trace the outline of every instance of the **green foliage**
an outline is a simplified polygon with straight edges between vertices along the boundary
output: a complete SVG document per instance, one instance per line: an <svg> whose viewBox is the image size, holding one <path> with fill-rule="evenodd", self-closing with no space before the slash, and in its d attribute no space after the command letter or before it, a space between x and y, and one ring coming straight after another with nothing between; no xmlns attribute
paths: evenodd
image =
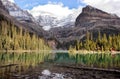
<svg viewBox="0 0 120 79"><path fill-rule="evenodd" d="M40 38L36 35L35 34L31 35L30 34L28 31L23 31L23 30L22 28L18 28L14 26L14 24L9 23L5 21L0 21L0 50L47 50L51 49L47 46L43 40L43 39Z"/></svg>
<svg viewBox="0 0 120 79"><path fill-rule="evenodd" d="M16 72L16 71L20 74L27 71L27 69L28 71L30 66L30 69L35 67L39 65L41 63L48 60L49 56L49 51L42 51L40 52L18 52L20 53L12 52L0 52L0 66L4 66L9 65L16 64L16 66L9 66L1 68L0 69L0 76L3 77L4 77L5 73L10 73L11 75L10 71L13 72L13 71ZM10 79L8 78L1 78L4 79Z"/></svg>
<svg viewBox="0 0 120 79"><path fill-rule="evenodd" d="M110 67L108 68L112 67L110 68L119 67L120 67L120 62L119 64L120 59L120 55L118 54L117 54L113 57L114 56L110 54L106 52L107 53L102 53L98 54L100 53L92 54L78 54L77 62L79 62L76 64L79 64L87 66L98 67L107 68Z"/></svg>
<svg viewBox="0 0 120 79"><path fill-rule="evenodd" d="M106 68L119 68L120 66L120 54L113 55L108 52L102 53L98 53L98 52L93 54L89 53L86 54L83 52L79 53L77 53L72 55L71 53L56 53L55 59L54 59L56 63L61 64L62 64L66 63L64 64L68 63L68 66L70 64L74 65L72 64L76 64L78 66L84 66L85 68L85 66L89 67L93 67L97 68L95 67Z"/></svg>
<svg viewBox="0 0 120 79"><path fill-rule="evenodd" d="M118 35L112 35L106 36L106 34L101 35L100 31L99 33L98 31L98 37L95 39L93 39L93 34L89 32L87 32L86 37L86 39L85 40L81 42L80 40L80 42L78 41L77 40L76 47L77 47L76 50L81 50L82 49L89 50L93 50L94 52L94 50L98 51L99 50L104 51L108 51L112 48L114 48L114 50L120 51L120 34Z"/></svg>

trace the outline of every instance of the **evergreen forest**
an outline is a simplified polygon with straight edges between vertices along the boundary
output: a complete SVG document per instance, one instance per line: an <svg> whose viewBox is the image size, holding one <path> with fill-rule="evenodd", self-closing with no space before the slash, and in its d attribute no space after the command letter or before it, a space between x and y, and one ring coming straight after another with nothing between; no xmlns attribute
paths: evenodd
<svg viewBox="0 0 120 79"><path fill-rule="evenodd" d="M27 30L23 30L21 27L19 28L15 26L12 22L5 20L3 19L5 18L1 18L0 21L0 50L48 50L51 48L46 44L45 43L44 39L41 38L35 34L30 34Z"/></svg>
<svg viewBox="0 0 120 79"><path fill-rule="evenodd" d="M113 50L120 51L120 40L119 42L120 38L120 34L114 35L116 34L111 35L101 34L101 32L99 31L97 36L98 37L94 38L92 33L88 32L86 33L86 37L84 41L76 41L76 45L74 47L70 46L70 48L75 48L77 50L84 50L82 49L86 50L99 51L97 50L104 51L109 51Z"/></svg>

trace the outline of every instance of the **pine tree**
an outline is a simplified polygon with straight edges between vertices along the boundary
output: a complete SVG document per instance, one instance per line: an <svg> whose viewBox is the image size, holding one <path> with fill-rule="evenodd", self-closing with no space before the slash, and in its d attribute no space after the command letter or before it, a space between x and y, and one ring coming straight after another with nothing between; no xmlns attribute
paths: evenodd
<svg viewBox="0 0 120 79"><path fill-rule="evenodd" d="M84 45L85 49L90 50L90 46L89 48L90 42L90 33L88 31L86 35L86 40Z"/></svg>
<svg viewBox="0 0 120 79"><path fill-rule="evenodd" d="M107 45L108 40L107 39L106 34L104 34L102 40L101 39L102 45L103 50L109 50L108 46Z"/></svg>
<svg viewBox="0 0 120 79"><path fill-rule="evenodd" d="M37 35L34 34L32 35L31 36L29 32L25 30L23 32L22 28L18 28L14 26L14 24L9 23L11 22L0 21L1 25L0 23L0 50L19 50L19 49L23 50L27 50L31 49L34 50L38 49L36 50L43 49L48 49L50 48L46 45L42 38L41 40Z"/></svg>

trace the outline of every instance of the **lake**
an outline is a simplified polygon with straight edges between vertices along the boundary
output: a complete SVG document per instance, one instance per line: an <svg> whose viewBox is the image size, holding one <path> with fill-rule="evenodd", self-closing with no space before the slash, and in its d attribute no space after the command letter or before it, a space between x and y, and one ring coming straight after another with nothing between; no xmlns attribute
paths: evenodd
<svg viewBox="0 0 120 79"><path fill-rule="evenodd" d="M57 75L63 75L63 74L60 73L64 73L64 75L69 75L71 74L71 76L73 75L74 78L74 73L70 73L73 71L73 72L75 71L73 70L78 71L74 69L70 68L68 71L68 69L62 67L67 65L67 66L84 67L96 68L113 69L120 69L120 54L111 55L110 53L105 53L85 54L78 54L78 53L73 55L73 54L68 53L68 51L67 50L63 51L61 50L59 51L48 51L30 52L1 52L0 55L0 79L15 79L19 78L20 79L24 79L28 77L27 75L29 75L29 77L32 73L32 76L30 79L34 79L32 77L35 77L37 73L37 78L36 79L40 78L41 73L45 70L48 72L50 71L53 72L54 75L56 75L55 73L57 73ZM67 70L69 73L65 73ZM95 73L98 75L99 72ZM33 72L35 73L33 75L32 71ZM22 76L26 76L27 77L22 77ZM69 70L72 70L72 71L70 72ZM86 72L80 71L84 73ZM70 76L70 78L75 79L71 77ZM60 66L61 66L61 67L57 67ZM60 68L60 70L58 69ZM87 72L89 72L88 70Z"/></svg>

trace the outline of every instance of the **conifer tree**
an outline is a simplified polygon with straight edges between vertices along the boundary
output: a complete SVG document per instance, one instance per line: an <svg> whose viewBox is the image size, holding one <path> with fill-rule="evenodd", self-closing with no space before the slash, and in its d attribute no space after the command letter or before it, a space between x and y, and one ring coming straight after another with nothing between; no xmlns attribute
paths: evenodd
<svg viewBox="0 0 120 79"><path fill-rule="evenodd" d="M35 34L31 35L30 34L29 32L25 30L24 29L24 32L22 28L15 27L13 23L12 25L10 22L3 21L0 21L0 50L17 50L21 49L22 50L31 50L29 49L33 50L37 50L35 49L39 50L42 49L40 50L45 49L49 49L49 48L45 42L36 35Z"/></svg>

